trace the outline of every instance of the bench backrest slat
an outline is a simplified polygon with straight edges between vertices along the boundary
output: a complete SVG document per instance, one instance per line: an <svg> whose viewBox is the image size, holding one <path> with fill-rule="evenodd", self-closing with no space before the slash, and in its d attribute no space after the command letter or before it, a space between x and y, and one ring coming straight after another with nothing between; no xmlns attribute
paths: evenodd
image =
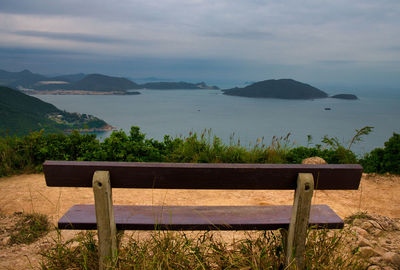
<svg viewBox="0 0 400 270"><path fill-rule="evenodd" d="M277 189L281 190L290 189L295 189L298 173L312 173L315 180L315 189L326 190L347 190L358 189L362 173L362 167L357 164L338 165L320 164L316 165L284 164L211 164L177 163L145 163L123 162L87 162L65 161L46 161L43 165L47 186L70 187L91 187L93 174L98 170L110 171L111 183L112 188L144 188L175 189L243 189L258 190Z"/></svg>

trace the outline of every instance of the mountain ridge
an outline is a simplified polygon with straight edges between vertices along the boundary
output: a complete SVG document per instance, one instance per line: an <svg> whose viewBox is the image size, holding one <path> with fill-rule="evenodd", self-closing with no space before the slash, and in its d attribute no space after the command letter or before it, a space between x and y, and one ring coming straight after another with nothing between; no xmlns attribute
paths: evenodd
<svg viewBox="0 0 400 270"><path fill-rule="evenodd" d="M124 77L118 77L99 74L85 74L81 73L65 75L60 75L53 77L47 77L43 75L33 73L27 69L20 72L9 72L4 70L0 70L0 84L21 90L26 91L33 94L32 89L33 91L78 90L89 91L110 92L110 94L122 94L126 93L126 90L149 89L165 90L174 89L220 89L216 86L209 86L202 82L198 83L178 82L151 82L142 84L138 84ZM130 92L126 94L141 94L138 92Z"/></svg>

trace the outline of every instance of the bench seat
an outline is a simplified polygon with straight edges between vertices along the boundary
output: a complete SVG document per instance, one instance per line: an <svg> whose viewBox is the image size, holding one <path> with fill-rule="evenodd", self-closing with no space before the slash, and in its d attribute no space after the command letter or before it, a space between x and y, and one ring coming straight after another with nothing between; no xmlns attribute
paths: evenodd
<svg viewBox="0 0 400 270"><path fill-rule="evenodd" d="M120 230L152 230L157 229L180 230L275 230L281 228L289 228L292 205L274 205L252 206L143 206L121 205L113 205L116 227ZM57 226L61 229L94 230L97 229L95 209L94 205L85 205L81 204L73 206L59 221ZM309 220L311 226L322 227L332 229L338 229L343 228L343 221L328 205L312 205Z"/></svg>

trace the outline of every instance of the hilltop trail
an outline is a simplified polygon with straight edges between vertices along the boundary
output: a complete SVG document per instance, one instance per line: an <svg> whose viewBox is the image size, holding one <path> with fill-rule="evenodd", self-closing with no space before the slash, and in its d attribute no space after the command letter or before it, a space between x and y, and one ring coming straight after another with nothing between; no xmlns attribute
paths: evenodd
<svg viewBox="0 0 400 270"><path fill-rule="evenodd" d="M29 212L38 212L48 215L55 224L61 215L67 211L72 205L82 203L93 203L93 194L91 188L62 188L46 186L43 174L29 174L0 178L0 211L6 214L11 214L18 211ZM293 198L293 191L268 190L264 191L242 191L182 190L160 190L138 189L113 189L113 200L115 204L148 205L261 205L292 204ZM315 191L312 204L327 204L343 218L359 211L365 211L369 213L382 215L394 218L400 218L400 195L400 176L389 175L385 176L363 174L359 190L353 191Z"/></svg>

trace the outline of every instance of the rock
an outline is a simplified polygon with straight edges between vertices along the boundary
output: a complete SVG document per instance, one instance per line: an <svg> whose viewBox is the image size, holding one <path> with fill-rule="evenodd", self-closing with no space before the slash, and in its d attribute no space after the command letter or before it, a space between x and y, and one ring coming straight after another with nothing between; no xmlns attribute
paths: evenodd
<svg viewBox="0 0 400 270"><path fill-rule="evenodd" d="M358 236L358 245L359 247L372 246L372 243L368 240L362 236Z"/></svg>
<svg viewBox="0 0 400 270"><path fill-rule="evenodd" d="M379 234L381 232L380 228L381 228L377 222L373 220L368 220L363 222L360 227L364 229L369 233L375 235Z"/></svg>
<svg viewBox="0 0 400 270"><path fill-rule="evenodd" d="M379 265L382 260L382 257L378 256L376 257L371 257L368 261L375 265Z"/></svg>
<svg viewBox="0 0 400 270"><path fill-rule="evenodd" d="M302 164L327 164L327 162L323 159L319 157L309 157L311 158L307 158L303 160L302 159Z"/></svg>
<svg viewBox="0 0 400 270"><path fill-rule="evenodd" d="M356 233L356 235L365 237L368 236L368 232L365 230L359 227L355 226L354 226L350 229Z"/></svg>
<svg viewBox="0 0 400 270"><path fill-rule="evenodd" d="M389 266L385 266L381 269L386 270L395 270L395 269Z"/></svg>
<svg viewBox="0 0 400 270"><path fill-rule="evenodd" d="M376 265L372 265L367 268L369 270L381 270L382 268Z"/></svg>
<svg viewBox="0 0 400 270"><path fill-rule="evenodd" d="M371 258L369 257L379 256L380 254L375 250L371 247L367 246L368 247L360 247L359 252L360 255L365 258Z"/></svg>
<svg viewBox="0 0 400 270"><path fill-rule="evenodd" d="M384 260L393 264L397 266L400 266L400 255L394 252L386 252L383 256L383 260Z"/></svg>
<svg viewBox="0 0 400 270"><path fill-rule="evenodd" d="M355 226L360 227L363 223L364 222L360 219L355 219L352 224L354 225L352 226Z"/></svg>
<svg viewBox="0 0 400 270"><path fill-rule="evenodd" d="M7 245L8 245L10 238L8 235L6 238L5 236L2 240L2 245L6 246Z"/></svg>

